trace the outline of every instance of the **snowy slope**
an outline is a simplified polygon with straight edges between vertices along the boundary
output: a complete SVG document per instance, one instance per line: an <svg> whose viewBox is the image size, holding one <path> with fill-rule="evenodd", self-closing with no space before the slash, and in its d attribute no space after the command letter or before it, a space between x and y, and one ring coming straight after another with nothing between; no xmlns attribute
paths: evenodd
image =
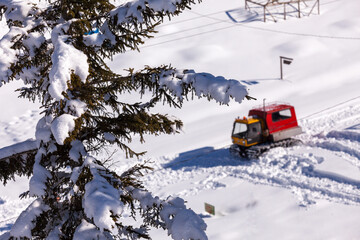
<svg viewBox="0 0 360 240"><path fill-rule="evenodd" d="M144 159L153 161L155 170L143 178L149 189L163 198L172 195L180 196L186 199L190 207L203 216L208 226L207 232L210 239L360 239L360 26L360 2L353 0L321 0L321 15L313 15L299 19L292 16L285 21L263 23L258 16L243 11L243 2L232 0L206 0L180 16L159 26L157 35L146 43L140 53L130 52L117 56L110 65L120 72L129 67L141 68L147 64L153 66L170 63L177 68L189 68L239 80L248 86L250 95L258 99L238 104L232 103L226 107L203 99L187 102L181 110L170 110L159 105L158 110L172 114L182 119L185 125L183 133L171 136L147 137L144 145L133 142L134 149L149 151ZM295 106L300 124L305 132L299 138L303 141L303 145L286 149L278 148L270 151L257 160L241 161L228 155L232 123L235 117L245 115L251 106L262 104L264 98L268 101L286 101ZM34 136L34 128L40 111L36 105L28 104L23 100L16 99L16 93L12 93L13 87L6 85L0 88L0 125L3 130L0 134L0 148ZM0 186L0 234L8 230L29 200L18 200L16 196L27 188L27 179L19 179L14 183L9 183L6 187ZM279 80L279 55L294 58L293 64L284 67L285 80ZM139 160L124 160L121 152L114 155L114 166L123 169ZM204 211L204 201L213 204L216 209L216 216L207 215ZM164 232L154 230L154 239L169 239Z"/></svg>

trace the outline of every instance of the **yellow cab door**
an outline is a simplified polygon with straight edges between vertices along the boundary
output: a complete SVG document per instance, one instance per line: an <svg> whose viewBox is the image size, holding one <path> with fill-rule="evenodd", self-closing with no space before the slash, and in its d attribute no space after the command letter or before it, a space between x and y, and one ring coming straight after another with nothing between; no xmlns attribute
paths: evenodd
<svg viewBox="0 0 360 240"><path fill-rule="evenodd" d="M248 118L250 119L245 118L243 119L237 119L234 123L234 125L232 135L232 139L233 143L242 146L247 147L258 144L258 143L262 141L262 130L260 120L259 122L259 119Z"/></svg>

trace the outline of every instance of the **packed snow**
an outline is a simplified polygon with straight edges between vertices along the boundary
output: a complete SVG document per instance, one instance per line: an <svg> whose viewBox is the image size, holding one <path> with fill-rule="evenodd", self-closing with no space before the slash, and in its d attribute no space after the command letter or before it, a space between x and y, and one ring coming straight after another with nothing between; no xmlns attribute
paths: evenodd
<svg viewBox="0 0 360 240"><path fill-rule="evenodd" d="M125 159L120 150L114 154L111 167L120 172L135 164L149 159L154 170L143 177L144 184L154 194L165 200L170 194L176 206L181 207L176 197L186 199L186 205L199 214L198 226L203 228L207 225L206 232L210 240L270 239L359 239L360 205L360 90L360 16L358 12L360 4L357 0L321 0L320 5L321 15L314 14L300 18L289 16L287 20L263 23L261 15L245 11L243 2L232 0L207 0L156 28L159 32L140 49L140 53L131 51L115 57L110 66L120 72L129 67L141 68L145 65L157 66L170 63L178 69L194 69L198 72L208 72L216 76L240 80L257 100L246 100L239 104L230 101L227 107L202 99L185 102L182 109L174 110L159 106L158 111L179 117L184 121L184 129L180 134L165 136L147 136L145 145L134 141L131 145L137 151L147 150L143 160ZM302 141L301 145L289 148L274 148L258 159L246 160L230 156L228 149L231 143L230 134L234 118L245 115L252 106L262 104L264 98L266 102L284 101L294 105L300 125L305 132L297 137ZM49 131L56 131L56 126L51 125L52 119L42 119L35 134L36 123L40 119L38 106L17 98L13 90L21 85L16 82L16 86L6 84L1 87L0 116L0 147L4 147L36 137L45 141L49 138ZM0 187L0 234L25 231L15 220L28 205L32 203L23 215L30 219L43 210L36 208L37 199L21 199L17 196L28 189L29 179L18 177L15 181ZM293 64L284 66L284 80L280 80L279 65L279 55L294 58ZM84 221L75 231L93 237L94 226ZM67 129L59 131L58 142L62 142L71 128L73 120L65 119ZM152 233L153 239L171 239L168 232L154 229ZM82 145L74 143L71 156L75 161L83 150ZM204 209L204 202L215 205L215 216L208 214ZM179 216L179 222L184 223L188 217ZM6 66L1 65L1 74L6 74ZM134 96L128 95L121 98L133 100ZM175 227L182 228L186 236L186 225ZM42 169L38 169L44 177L48 177ZM36 191L41 191L41 186L34 186ZM165 1L154 1L157 5ZM7 44L4 38L0 44ZM219 95L219 100L227 97ZM105 154L99 158L107 159ZM11 52L6 55L12 57Z"/></svg>

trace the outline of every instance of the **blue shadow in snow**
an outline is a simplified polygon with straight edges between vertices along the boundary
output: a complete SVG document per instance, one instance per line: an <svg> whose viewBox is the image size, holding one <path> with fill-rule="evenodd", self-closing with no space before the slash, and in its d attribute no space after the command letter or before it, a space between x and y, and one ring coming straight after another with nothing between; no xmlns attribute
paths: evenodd
<svg viewBox="0 0 360 240"><path fill-rule="evenodd" d="M355 180L338 174L324 171L314 169L313 165L309 167L304 167L302 170L302 172L305 176L319 178L326 178L339 183L351 185L357 187L359 190L360 188L360 181Z"/></svg>
<svg viewBox="0 0 360 240"><path fill-rule="evenodd" d="M229 152L229 148L223 149L215 149L212 147L202 147L204 148L197 149L182 153L180 153L178 157L174 159L171 162L161 165L165 168L169 168L173 170L183 169L191 171L189 170L196 168L210 168L220 166L248 166L252 165L254 161L235 157L231 156Z"/></svg>
<svg viewBox="0 0 360 240"><path fill-rule="evenodd" d="M4 200L0 198L0 205L4 204L6 202Z"/></svg>
<svg viewBox="0 0 360 240"><path fill-rule="evenodd" d="M243 8L237 8L239 9L235 9L229 10L225 12L229 19L235 23L245 23L257 21L263 21L263 17L259 15L259 14L255 12L251 12Z"/></svg>
<svg viewBox="0 0 360 240"><path fill-rule="evenodd" d="M263 7L257 6L252 6L251 5L250 10L248 10L244 8L240 8L229 10L225 12L226 14L232 22L237 23L248 23L257 21L258 22L264 22L264 20ZM265 14L267 21L273 21L277 22L277 18L283 19L283 12L279 11L281 12L266 12ZM297 17L298 13L298 9L292 6L292 10L287 9L287 11L286 15L289 17Z"/></svg>
<svg viewBox="0 0 360 240"><path fill-rule="evenodd" d="M280 79L281 78L263 78L261 79L252 79L244 80L240 80L241 83L248 85L256 85L260 83L262 81L285 81Z"/></svg>
<svg viewBox="0 0 360 240"><path fill-rule="evenodd" d="M260 83L257 81L250 80L252 81L245 80L241 80L240 82L245 84L248 85L255 85Z"/></svg>
<svg viewBox="0 0 360 240"><path fill-rule="evenodd" d="M5 231L10 231L12 226L14 225L12 224L6 224L5 226L1 227L0 228L0 232Z"/></svg>
<svg viewBox="0 0 360 240"><path fill-rule="evenodd" d="M205 218L211 218L211 215L207 214L199 214L197 215L204 219Z"/></svg>
<svg viewBox="0 0 360 240"><path fill-rule="evenodd" d="M359 124L346 128L346 130L360 130L360 124Z"/></svg>

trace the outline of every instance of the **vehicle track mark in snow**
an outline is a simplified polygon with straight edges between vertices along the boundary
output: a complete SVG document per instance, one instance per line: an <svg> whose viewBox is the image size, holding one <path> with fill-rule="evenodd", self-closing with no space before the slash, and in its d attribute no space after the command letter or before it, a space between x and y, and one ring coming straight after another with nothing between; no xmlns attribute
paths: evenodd
<svg viewBox="0 0 360 240"><path fill-rule="evenodd" d="M329 138L334 138L338 139L340 138L349 140L354 141L360 142L360 133L352 131L332 131L325 135Z"/></svg>
<svg viewBox="0 0 360 240"><path fill-rule="evenodd" d="M360 152L357 150L348 146L342 144L338 142L324 141L320 141L322 142L311 143L307 143L311 146L317 147L329 150L334 152L338 152L339 154L348 155L348 157L345 157L343 158L359 168L360 170Z"/></svg>
<svg viewBox="0 0 360 240"><path fill-rule="evenodd" d="M289 189L298 197L300 205L305 206L315 203L317 199L325 199L335 202L349 204L360 205L360 189L357 181L319 172L309 171L317 164L321 163L323 159L312 154L295 155L291 154L291 149L283 149L279 148L273 150L268 154L260 158L259 160L241 161L230 156L227 151L221 149L209 154L194 159L190 162L183 162L175 167L165 168L148 175L146 183L151 185L151 182L158 182L163 178L162 186L157 186L159 189L169 184L174 184L185 179L191 182L191 179L195 179L201 175L206 175L205 180L195 182L195 186L191 186L187 189L181 191L181 196L194 195L201 191L219 187L226 187L221 183L221 179L228 177L232 177L242 179L257 184L263 184L278 187L283 187ZM174 162L178 161L174 158Z"/></svg>
<svg viewBox="0 0 360 240"><path fill-rule="evenodd" d="M340 104L333 107L329 108L325 111L320 111L321 115L312 114L301 119L299 122L307 134L317 134L323 131L329 132L333 130L340 130L349 128L353 128L355 126L360 126L360 101L358 97L351 100L344 102L347 104Z"/></svg>
<svg viewBox="0 0 360 240"><path fill-rule="evenodd" d="M360 189L360 181L359 181L339 175L335 173L328 172L314 169L311 165L310 167L306 167L302 169L304 174L310 177L321 178L326 178L339 183L344 183L350 185L352 185Z"/></svg>

